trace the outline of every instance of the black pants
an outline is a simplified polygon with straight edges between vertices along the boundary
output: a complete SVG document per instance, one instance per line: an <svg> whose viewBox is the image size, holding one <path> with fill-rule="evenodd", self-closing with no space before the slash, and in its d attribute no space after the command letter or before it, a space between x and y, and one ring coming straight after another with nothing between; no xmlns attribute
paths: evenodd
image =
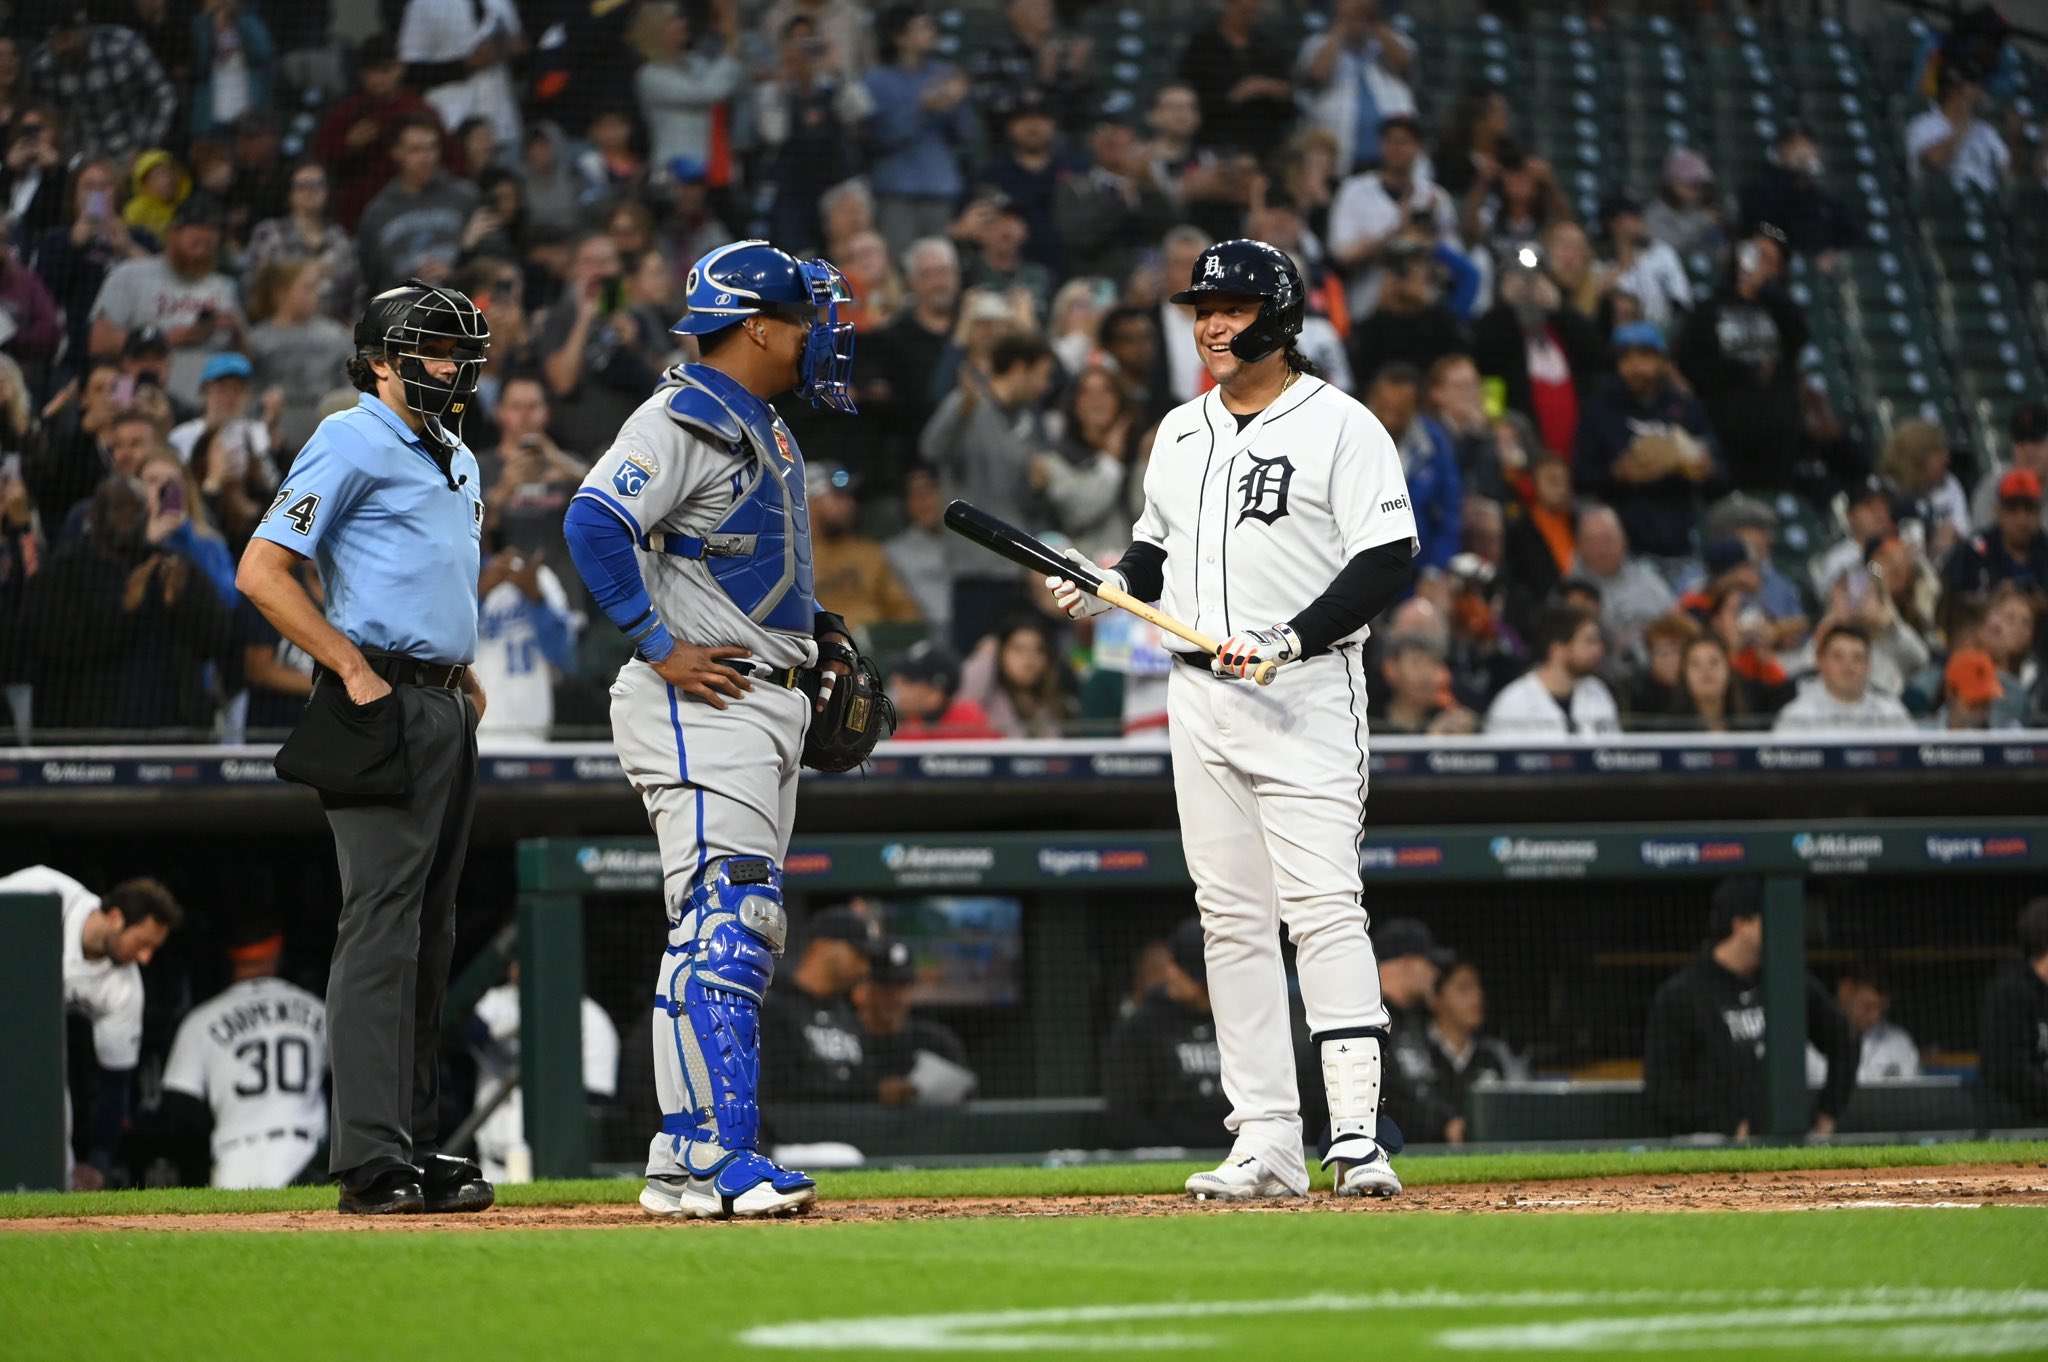
<svg viewBox="0 0 2048 1362"><path fill-rule="evenodd" d="M412 788L403 799L380 802L324 800L336 846L343 899L326 997L333 1113L329 1170L354 1189L433 1150L438 1138L438 1055L455 931L455 902L474 811L477 762L473 709L459 692L399 686Z"/></svg>

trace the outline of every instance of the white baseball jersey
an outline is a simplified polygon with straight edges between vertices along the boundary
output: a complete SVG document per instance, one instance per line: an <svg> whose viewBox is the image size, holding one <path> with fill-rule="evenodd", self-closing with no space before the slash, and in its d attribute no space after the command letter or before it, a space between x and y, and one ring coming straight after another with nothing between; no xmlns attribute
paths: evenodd
<svg viewBox="0 0 2048 1362"><path fill-rule="evenodd" d="M474 1012L489 1034L492 1046L478 1055L476 1100L480 1103L494 1096L502 1086L512 1085L512 1091L479 1126L476 1137L479 1161L487 1178L495 1179L505 1175L507 1152L524 1140L522 1096L516 1085L520 1082L520 1003L517 983L504 983L485 992ZM620 1041L616 1027L602 1007L589 997L582 998L580 1020L584 1090L607 1098L616 1094Z"/></svg>
<svg viewBox="0 0 2048 1362"><path fill-rule="evenodd" d="M480 602L477 651L473 665L488 701L477 735L480 744L547 740L552 723L554 674L541 634L542 621L534 617L544 611L572 644L579 624L561 582L545 564L535 573L542 600L532 601L512 582L501 582Z"/></svg>
<svg viewBox="0 0 2048 1362"><path fill-rule="evenodd" d="M231 1188L286 1186L305 1166L326 1133L327 1108L323 1094L328 1055L324 1005L319 998L282 978L261 977L238 981L188 1013L177 1032L162 1079L164 1090L183 1093L207 1103L212 1112L213 1186Z"/></svg>
<svg viewBox="0 0 2048 1362"><path fill-rule="evenodd" d="M1168 679L1167 711L1177 808L1200 915L1235 1158L1255 1154L1288 1185L1307 1190L1299 1096L1279 935L1283 922L1293 942L1311 1032L1349 1032L1388 1024L1367 929L1359 864L1367 778L1363 627L1325 653L1281 667L1270 687L1216 677L1205 667L1175 664ZM1241 429L1217 390L1169 412L1159 427L1145 479L1145 503L1134 537L1165 550L1162 608L1215 638L1285 623L1327 590L1351 557L1386 544L1419 546L1400 456L1383 426L1358 401L1319 379L1303 375ZM1339 1133L1371 1134L1372 1118L1332 1092Z"/></svg>
<svg viewBox="0 0 2048 1362"><path fill-rule="evenodd" d="M66 1011L88 1018L92 1025L95 1053L101 1069L132 1070L138 1063L141 1040L144 992L140 969L135 964L118 965L109 958L85 959L81 939L86 919L101 908L100 899L72 877L40 864L0 878L0 893L54 894L62 901L63 927L62 987Z"/></svg>
<svg viewBox="0 0 2048 1362"><path fill-rule="evenodd" d="M1167 551L1162 609L1220 641L1235 632L1284 624L1325 590L1348 561L1366 549L1403 541L1419 546L1400 456L1383 426L1361 403L1324 381L1304 374L1241 430L1218 389L1170 411L1160 422L1144 483L1144 507L1133 536Z"/></svg>

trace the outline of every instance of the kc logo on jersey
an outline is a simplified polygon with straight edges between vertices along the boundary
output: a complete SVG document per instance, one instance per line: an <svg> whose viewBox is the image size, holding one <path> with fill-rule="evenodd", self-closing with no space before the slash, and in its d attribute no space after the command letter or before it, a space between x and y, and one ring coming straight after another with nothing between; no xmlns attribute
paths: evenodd
<svg viewBox="0 0 2048 1362"><path fill-rule="evenodd" d="M1294 470L1292 463L1285 456L1263 459L1252 453L1248 471L1238 480L1237 487L1243 498L1236 524L1241 524L1248 519L1256 519L1270 525L1288 514L1288 495Z"/></svg>

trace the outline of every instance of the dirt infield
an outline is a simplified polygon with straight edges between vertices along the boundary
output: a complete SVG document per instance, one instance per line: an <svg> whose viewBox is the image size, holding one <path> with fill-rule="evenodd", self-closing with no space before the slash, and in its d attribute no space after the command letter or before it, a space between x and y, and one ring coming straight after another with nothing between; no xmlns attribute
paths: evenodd
<svg viewBox="0 0 2048 1362"><path fill-rule="evenodd" d="M800 1218L756 1224L808 1225L1012 1217L1147 1216L1197 1214L1606 1213L1699 1211L1740 1212L1894 1207L1963 1208L1996 1205L2048 1206L2048 1166L2008 1164L1913 1170L1816 1170L1760 1173L1676 1174L1415 1187L1393 1201L1340 1201L1324 1193L1303 1201L1271 1201L1249 1206L1198 1204L1169 1195L824 1200ZM0 1234L87 1231L405 1231L607 1228L671 1228L708 1223L656 1219L631 1204L496 1208L473 1216L342 1217L334 1212L57 1217L0 1220Z"/></svg>

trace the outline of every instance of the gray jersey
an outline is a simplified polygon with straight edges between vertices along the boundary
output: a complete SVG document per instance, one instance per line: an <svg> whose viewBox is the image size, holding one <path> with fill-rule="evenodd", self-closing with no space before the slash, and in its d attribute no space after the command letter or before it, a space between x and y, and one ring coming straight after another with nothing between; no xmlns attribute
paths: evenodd
<svg viewBox="0 0 2048 1362"><path fill-rule="evenodd" d="M759 477L775 475L769 460L790 458L781 448L765 449L747 436L736 455L697 427L685 425L669 413L668 404L678 385L672 376L627 418L609 450L594 463L581 486L634 521L641 575L653 607L673 638L700 646L741 646L754 660L771 668L810 666L816 662L816 646L808 625L800 632L769 628L749 617L713 578L711 560L651 551L650 535L711 536ZM779 444L788 434L778 418L774 428Z"/></svg>

